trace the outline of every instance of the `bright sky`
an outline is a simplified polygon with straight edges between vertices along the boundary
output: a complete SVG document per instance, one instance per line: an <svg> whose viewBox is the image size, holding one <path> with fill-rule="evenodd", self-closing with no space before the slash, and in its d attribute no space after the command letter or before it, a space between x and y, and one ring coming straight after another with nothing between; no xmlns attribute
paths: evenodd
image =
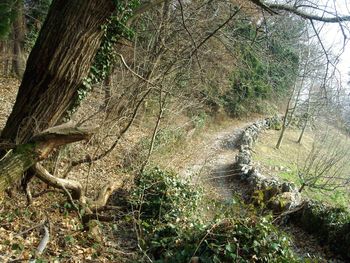
<svg viewBox="0 0 350 263"><path fill-rule="evenodd" d="M341 28L338 23L332 23L326 24L321 22L317 23L315 21L316 28L323 28L320 32L320 37L324 45L326 50L330 50L335 55L340 55L339 59L339 63L337 64L337 68L340 72L341 76L341 80L343 87L350 89L350 87L347 83L350 79L349 75L350 71L350 44L347 40L344 50L344 33L350 41L350 22L344 22L343 25L345 25ZM296 0L292 1L288 0L269 0L272 2L283 3L292 6L296 1L299 4L303 3L304 5L313 6L316 8L305 8L302 10L310 13L311 12L320 16L330 17L333 16L323 11L325 10L332 13L336 13L340 16L350 16L350 0Z"/></svg>
<svg viewBox="0 0 350 263"><path fill-rule="evenodd" d="M327 49L329 47L334 55L340 55L339 60L337 67L340 72L340 76L341 80L343 86L349 88L349 85L346 83L350 80L349 76L350 70L350 45L348 41L350 38L350 22L345 22L342 28L338 23L328 24L324 24L322 29L320 35ZM340 16L350 16L350 0L320 0L316 2L318 2L321 9L329 10L331 12L336 13ZM327 15L322 12L320 12L319 15ZM323 26L320 22L317 26ZM344 39L344 35L348 38L349 39Z"/></svg>
<svg viewBox="0 0 350 263"><path fill-rule="evenodd" d="M326 45L331 48L335 55L340 54L339 61L337 67L341 74L341 79L344 86L346 86L348 81L350 80L349 76L350 72L350 45L348 41L346 43L344 48L344 37L338 25L335 24L331 25L327 25L325 29L321 34L321 36L324 40ZM347 33L347 37L350 37L349 33Z"/></svg>
<svg viewBox="0 0 350 263"><path fill-rule="evenodd" d="M349 77L350 69L350 44L348 41L350 38L350 22L346 22L342 28L337 23L324 25L324 28L321 32L321 36L328 48L331 48L335 55L342 53L339 59L338 68L341 73L341 77L342 83L344 87L348 86L347 83L350 79ZM336 11L340 15L350 15L350 0L322 0L319 2L324 2L328 7L332 11ZM344 45L344 33L348 39L346 39L345 48Z"/></svg>

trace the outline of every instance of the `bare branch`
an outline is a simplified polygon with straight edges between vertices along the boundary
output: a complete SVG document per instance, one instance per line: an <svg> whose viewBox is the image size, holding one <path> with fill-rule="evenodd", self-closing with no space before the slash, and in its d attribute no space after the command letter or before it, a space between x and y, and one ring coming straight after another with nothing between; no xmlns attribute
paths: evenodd
<svg viewBox="0 0 350 263"><path fill-rule="evenodd" d="M274 10L286 11L294 14L306 19L323 22L330 23L338 23L348 21L350 21L350 16L340 16L337 14L333 14L333 16L331 17L327 17L315 15L312 14L301 10L297 7L292 6L283 4L271 4L265 3L265 5ZM257 2L262 2L258 0Z"/></svg>
<svg viewBox="0 0 350 263"><path fill-rule="evenodd" d="M144 1L135 11L134 9L133 15L131 19L132 20L133 20L144 13L158 5L162 4L165 0L146 0L148 1Z"/></svg>
<svg viewBox="0 0 350 263"><path fill-rule="evenodd" d="M198 44L193 51L192 51L190 56L194 56L192 55L195 54L201 46L205 43L221 29L232 20L235 15L239 12L241 8L240 7L236 9L233 14L231 14L227 20L218 27L205 38Z"/></svg>

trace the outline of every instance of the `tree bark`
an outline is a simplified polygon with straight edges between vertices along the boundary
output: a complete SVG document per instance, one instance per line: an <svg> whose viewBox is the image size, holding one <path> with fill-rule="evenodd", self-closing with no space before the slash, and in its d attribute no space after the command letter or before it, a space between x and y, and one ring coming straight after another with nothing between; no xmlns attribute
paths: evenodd
<svg viewBox="0 0 350 263"><path fill-rule="evenodd" d="M306 115L306 119L301 132L298 140L297 143L301 144L302 139L304 134L309 121L310 115L311 104L311 100L312 86L311 86L309 90L308 97L308 102Z"/></svg>
<svg viewBox="0 0 350 263"><path fill-rule="evenodd" d="M9 45L7 40L0 40L0 74L4 76L8 76L9 74L9 53L8 49Z"/></svg>
<svg viewBox="0 0 350 263"><path fill-rule="evenodd" d="M20 179L24 172L36 163L44 159L57 147L70 143L83 140L88 140L92 135L93 129L89 128L77 128L69 124L64 124L45 131L36 136L28 143L19 145L15 148L7 153L0 161L0 193L2 192ZM72 188L77 189L74 184ZM61 181L57 182L63 184Z"/></svg>
<svg viewBox="0 0 350 263"><path fill-rule="evenodd" d="M0 193L1 193L20 179L24 171L30 168L35 162L35 155L33 154L34 144L28 144L17 148L10 152L0 160Z"/></svg>
<svg viewBox="0 0 350 263"><path fill-rule="evenodd" d="M17 1L16 5L17 13L16 19L14 21L12 25L12 46L13 50L12 65L12 73L16 75L20 79L23 75L25 67L25 59L24 48L25 32L26 30L23 9L23 2L21 1Z"/></svg>
<svg viewBox="0 0 350 263"><path fill-rule="evenodd" d="M297 143L301 144L302 139L305 132L306 128L308 124L309 118L309 108L307 114L306 119L302 128L302 130L298 139Z"/></svg>
<svg viewBox="0 0 350 263"><path fill-rule="evenodd" d="M38 38L28 59L22 82L19 88L15 104L1 135L0 140L21 143L27 142L34 134L54 125L59 121L74 101L78 89L83 80L88 74L95 54L100 45L103 32L102 25L116 8L112 0L76 0L72 1L66 0L54 0L51 6Z"/></svg>
<svg viewBox="0 0 350 263"><path fill-rule="evenodd" d="M288 124L287 120L289 111L290 109L290 105L294 91L293 89L293 92L291 96L288 101L286 109L283 120L281 131L278 141L276 145L276 148L279 149L281 145L282 141L284 137L284 134Z"/></svg>
<svg viewBox="0 0 350 263"><path fill-rule="evenodd" d="M303 191L306 186L306 184L302 184L298 191L300 193Z"/></svg>

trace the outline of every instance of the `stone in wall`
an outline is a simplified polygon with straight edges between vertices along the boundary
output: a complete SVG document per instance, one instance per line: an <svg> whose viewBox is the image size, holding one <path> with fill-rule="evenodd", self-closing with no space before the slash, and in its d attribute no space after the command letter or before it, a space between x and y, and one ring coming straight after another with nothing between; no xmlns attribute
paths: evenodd
<svg viewBox="0 0 350 263"><path fill-rule="evenodd" d="M264 130L272 128L275 129L281 123L282 119L276 116L274 117L255 122L244 130L241 137L241 143L239 152L236 157L236 165L241 173L240 176L241 180L246 181L252 188L261 192L267 205L275 212L282 212L286 210L292 209L300 205L302 201L301 195L293 184L288 182L281 182L277 179L268 177L261 174L256 167L253 166L251 149L258 138L260 133Z"/></svg>

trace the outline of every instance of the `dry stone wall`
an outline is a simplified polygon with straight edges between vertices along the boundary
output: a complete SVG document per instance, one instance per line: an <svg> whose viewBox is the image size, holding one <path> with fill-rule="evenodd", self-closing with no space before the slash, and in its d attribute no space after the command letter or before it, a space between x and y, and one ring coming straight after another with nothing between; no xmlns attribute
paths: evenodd
<svg viewBox="0 0 350 263"><path fill-rule="evenodd" d="M236 157L236 165L240 172L240 179L248 183L254 190L260 190L263 194L264 202L275 212L280 212L294 208L300 205L302 201L301 196L293 183L285 182L273 177L264 175L254 165L252 158L252 148L254 144L258 139L260 133L265 130L270 129L275 129L281 126L282 119L276 115L275 117L265 119L257 121L245 129L242 134L239 152Z"/></svg>
<svg viewBox="0 0 350 263"><path fill-rule="evenodd" d="M236 164L237 168L240 172L240 179L248 184L254 191L260 191L263 195L265 204L274 212L284 212L300 206L297 212L292 215L291 219L304 230L316 236L319 240L321 244L326 244L336 255L340 255L345 262L350 262L350 212L344 208L331 207L321 203L310 200L303 200L298 190L293 183L284 182L269 175L263 175L254 164L252 157L252 147L257 140L261 132L268 129L275 129L280 127L282 120L280 117L273 117L255 122L244 130L242 134L239 152L236 158Z"/></svg>

